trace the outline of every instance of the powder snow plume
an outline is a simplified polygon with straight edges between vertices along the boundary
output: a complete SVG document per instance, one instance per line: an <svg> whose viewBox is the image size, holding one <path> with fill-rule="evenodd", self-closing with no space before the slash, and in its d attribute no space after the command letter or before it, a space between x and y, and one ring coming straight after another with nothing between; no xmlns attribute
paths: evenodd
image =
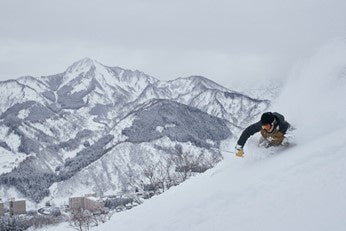
<svg viewBox="0 0 346 231"><path fill-rule="evenodd" d="M343 96L346 91L346 39L335 39L321 49L307 61L294 71L288 79L284 89L282 93L273 106L273 109L283 113L292 124L297 128L296 135L297 139L301 142L305 142L345 126L346 122L346 104Z"/></svg>

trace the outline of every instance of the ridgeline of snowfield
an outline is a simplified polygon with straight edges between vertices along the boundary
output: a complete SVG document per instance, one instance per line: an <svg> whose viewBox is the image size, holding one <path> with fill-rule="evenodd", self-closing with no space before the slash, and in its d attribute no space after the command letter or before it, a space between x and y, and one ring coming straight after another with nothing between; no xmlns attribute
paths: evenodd
<svg viewBox="0 0 346 231"><path fill-rule="evenodd" d="M250 139L245 149L246 157L242 159L236 158L231 154L224 152L224 160L214 168L148 201L136 208L113 216L110 221L94 230L117 230L166 231L187 230L191 231L228 230L252 231L257 230L275 231L280 230L346 230L346 120L346 45L345 41L336 41L320 50L317 54L295 71L287 82L281 96L275 102L271 110L281 111L296 128L294 132L294 145L287 149L260 149L257 145L258 136ZM221 148L232 151L235 140L231 140Z"/></svg>

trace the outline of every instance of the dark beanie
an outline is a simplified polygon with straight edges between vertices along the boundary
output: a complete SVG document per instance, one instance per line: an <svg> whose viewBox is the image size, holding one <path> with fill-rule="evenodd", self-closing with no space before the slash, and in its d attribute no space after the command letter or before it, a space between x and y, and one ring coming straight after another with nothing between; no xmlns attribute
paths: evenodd
<svg viewBox="0 0 346 231"><path fill-rule="evenodd" d="M275 119L274 115L270 112L265 112L267 113L263 113L261 117L261 123L262 125L269 124L273 123Z"/></svg>

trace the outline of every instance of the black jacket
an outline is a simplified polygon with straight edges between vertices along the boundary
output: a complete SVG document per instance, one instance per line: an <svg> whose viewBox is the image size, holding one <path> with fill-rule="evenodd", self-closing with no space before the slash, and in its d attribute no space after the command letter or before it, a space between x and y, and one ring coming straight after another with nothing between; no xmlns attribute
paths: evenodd
<svg viewBox="0 0 346 231"><path fill-rule="evenodd" d="M254 134L261 131L262 127L262 125L260 121L258 122L253 124L246 128L241 135L237 143L239 145L242 147L244 146L248 138ZM290 124L286 121L285 120L284 116L276 112L273 112L273 114L276 120L276 122L274 125L274 130L278 129L278 130L284 134L285 134L288 129L290 126Z"/></svg>

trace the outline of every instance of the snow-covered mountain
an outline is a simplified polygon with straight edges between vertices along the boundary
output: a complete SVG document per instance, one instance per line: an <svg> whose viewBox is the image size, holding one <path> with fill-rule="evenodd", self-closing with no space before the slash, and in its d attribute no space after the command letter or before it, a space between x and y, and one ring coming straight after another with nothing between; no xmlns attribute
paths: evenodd
<svg viewBox="0 0 346 231"><path fill-rule="evenodd" d="M25 197L39 203L45 197L65 197L80 193L73 185L77 184L99 194L107 192L117 192L124 189L126 182L124 175L128 168L135 169L140 160L138 153L152 157L145 159L152 163L161 158L178 153L203 153L206 160L218 154L209 148L218 147L221 141L232 136L251 119L268 108L270 101L255 99L225 88L201 76L195 76L162 82L142 72L128 70L117 67L108 67L88 57L74 63L63 72L55 75L39 77L26 76L15 80L0 82L0 153L1 157L0 196L6 198L16 196ZM103 186L99 184L101 178L105 182ZM103 171L106 167L110 171Z"/></svg>

